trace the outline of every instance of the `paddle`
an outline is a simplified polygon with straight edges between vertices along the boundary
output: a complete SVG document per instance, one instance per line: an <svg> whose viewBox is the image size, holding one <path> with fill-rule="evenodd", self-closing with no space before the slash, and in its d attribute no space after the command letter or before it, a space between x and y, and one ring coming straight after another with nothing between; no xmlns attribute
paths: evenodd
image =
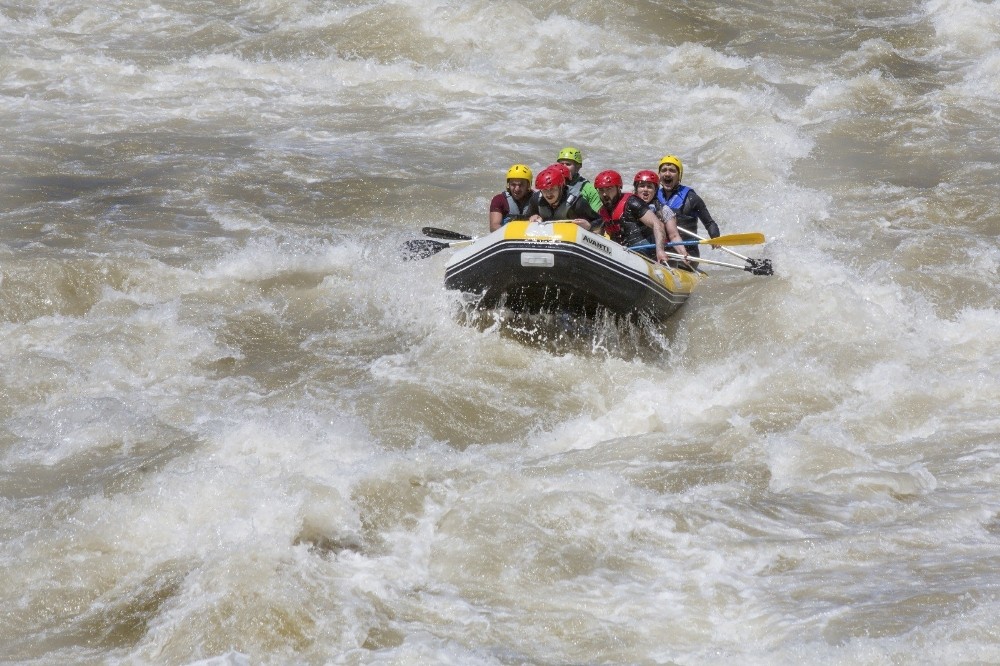
<svg viewBox="0 0 1000 666"><path fill-rule="evenodd" d="M748 263L751 267L765 272L754 274L773 275L773 268L770 259L757 259L748 257L726 247L719 247L723 250L734 256L743 260ZM678 225L678 230L686 235L710 242L710 240L698 234Z"/></svg>
<svg viewBox="0 0 1000 666"><path fill-rule="evenodd" d="M749 233L742 233L723 235L714 238L688 241L679 241L666 243L667 246L686 245L698 245L707 244L723 246L728 245L750 245L763 244L765 240L764 234L757 232L751 232Z"/></svg>
<svg viewBox="0 0 1000 666"><path fill-rule="evenodd" d="M404 253L402 259L405 261L427 258L449 247L460 247L471 244L476 239L468 238L468 239L449 242L442 242L425 239L417 239L404 242Z"/></svg>
<svg viewBox="0 0 1000 666"><path fill-rule="evenodd" d="M438 238L448 240L471 240L473 237L458 232L432 227L422 227L422 233L427 236L434 238Z"/></svg>
<svg viewBox="0 0 1000 666"><path fill-rule="evenodd" d="M667 242L665 246L675 246L682 245L686 246L707 244L724 246L727 245L744 245L761 244L765 242L764 235L756 232L725 235L709 239ZM637 250L642 250L655 248L655 244L650 243L632 246L628 249Z"/></svg>
<svg viewBox="0 0 1000 666"><path fill-rule="evenodd" d="M764 234L756 232L742 233L719 236L715 238L698 240L667 242L665 246L675 246L682 245L686 246L707 244L723 246L728 245L746 245L761 244L765 242ZM651 243L632 246L628 249L638 250L651 249L656 246Z"/></svg>
<svg viewBox="0 0 1000 666"><path fill-rule="evenodd" d="M754 275L773 275L773 270L769 261L765 259L766 264L754 265L741 265L705 259L699 257L687 256L686 259L693 262L707 263L707 264L738 269L749 272ZM667 257L684 261L685 256L673 253L667 253Z"/></svg>

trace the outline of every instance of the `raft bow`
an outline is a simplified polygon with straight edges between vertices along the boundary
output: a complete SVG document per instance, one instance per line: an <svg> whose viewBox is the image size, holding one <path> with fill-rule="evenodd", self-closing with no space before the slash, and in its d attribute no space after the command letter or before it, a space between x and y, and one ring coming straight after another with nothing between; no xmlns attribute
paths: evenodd
<svg viewBox="0 0 1000 666"><path fill-rule="evenodd" d="M644 313L657 321L666 319L684 304L701 279L696 273L663 265L570 222L531 223L527 222L511 222L492 233L475 240L455 253L445 265L445 288L481 295L479 306L483 308L505 307L512 310L533 312L554 309L591 314L601 307L618 315L632 316Z"/></svg>

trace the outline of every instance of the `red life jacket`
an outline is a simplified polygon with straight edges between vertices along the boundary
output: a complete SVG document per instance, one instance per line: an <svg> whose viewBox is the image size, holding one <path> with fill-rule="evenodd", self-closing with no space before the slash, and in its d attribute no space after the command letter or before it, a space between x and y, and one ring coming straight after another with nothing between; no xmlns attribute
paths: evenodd
<svg viewBox="0 0 1000 666"><path fill-rule="evenodd" d="M635 195L623 193L613 210L609 212L605 206L600 207L599 213L603 221L603 225L606 232L610 235L614 241L621 232L621 221L628 198Z"/></svg>

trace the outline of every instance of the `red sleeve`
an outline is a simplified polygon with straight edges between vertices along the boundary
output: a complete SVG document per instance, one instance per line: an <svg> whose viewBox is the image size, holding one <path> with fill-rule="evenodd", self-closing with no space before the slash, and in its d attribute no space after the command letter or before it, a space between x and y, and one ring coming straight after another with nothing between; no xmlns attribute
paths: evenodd
<svg viewBox="0 0 1000 666"><path fill-rule="evenodd" d="M509 206L506 197L504 193L500 193L493 197L490 203L489 212L500 212L505 218L509 213Z"/></svg>

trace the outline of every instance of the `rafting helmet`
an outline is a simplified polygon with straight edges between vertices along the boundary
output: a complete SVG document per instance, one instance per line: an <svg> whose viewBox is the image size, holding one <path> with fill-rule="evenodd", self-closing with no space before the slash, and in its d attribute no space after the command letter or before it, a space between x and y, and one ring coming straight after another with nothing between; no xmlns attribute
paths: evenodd
<svg viewBox="0 0 1000 666"><path fill-rule="evenodd" d="M638 186L639 183L649 183L654 185L654 186L659 184L659 175L651 170L641 170L635 174L633 181L633 187Z"/></svg>
<svg viewBox="0 0 1000 666"><path fill-rule="evenodd" d="M549 168L556 169L563 173L564 178L566 183L569 183L573 178L573 173L571 169L567 165L556 162L548 167Z"/></svg>
<svg viewBox="0 0 1000 666"><path fill-rule="evenodd" d="M527 166L523 164L513 164L506 173L506 180L517 179L522 179L526 180L530 183L532 181L533 175L531 169Z"/></svg>
<svg viewBox="0 0 1000 666"><path fill-rule="evenodd" d="M623 185L623 181L620 174L613 170L606 170L598 173L594 180L594 188L601 189L611 187L616 187L621 188Z"/></svg>
<svg viewBox="0 0 1000 666"><path fill-rule="evenodd" d="M660 161L658 165L658 170L665 164L672 164L676 166L678 170L678 182L683 178L683 165L680 159L673 155L665 155Z"/></svg>
<svg viewBox="0 0 1000 666"><path fill-rule="evenodd" d="M567 159L573 161L582 166L583 160L581 151L572 147L566 147L561 150L558 155L557 160Z"/></svg>
<svg viewBox="0 0 1000 666"><path fill-rule="evenodd" d="M537 176L535 182L535 188L539 190L547 189L564 186L566 181L563 170L550 166L542 170Z"/></svg>

